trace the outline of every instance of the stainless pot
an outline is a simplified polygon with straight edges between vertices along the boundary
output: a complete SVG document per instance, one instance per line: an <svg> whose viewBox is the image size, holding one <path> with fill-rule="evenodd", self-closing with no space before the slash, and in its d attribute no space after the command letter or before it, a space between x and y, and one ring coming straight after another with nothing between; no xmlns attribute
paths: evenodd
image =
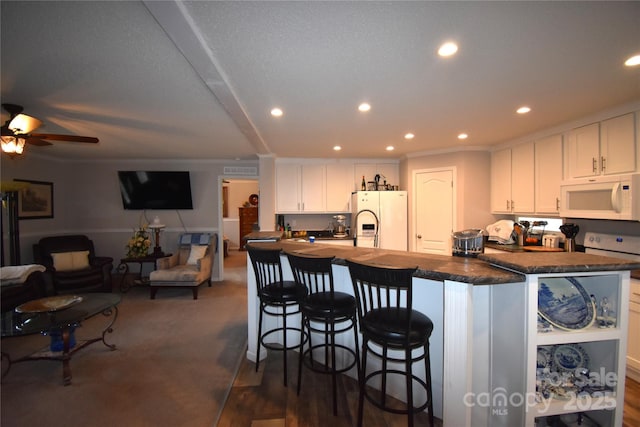
<svg viewBox="0 0 640 427"><path fill-rule="evenodd" d="M477 257L477 255L484 252L484 242L482 229L468 229L467 230L459 231L452 233L452 253L454 256L473 257Z"/></svg>

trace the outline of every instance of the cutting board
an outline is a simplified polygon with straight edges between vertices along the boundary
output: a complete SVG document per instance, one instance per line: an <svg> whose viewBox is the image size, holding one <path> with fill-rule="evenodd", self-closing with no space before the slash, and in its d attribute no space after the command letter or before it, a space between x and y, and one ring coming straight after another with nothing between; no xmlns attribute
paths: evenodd
<svg viewBox="0 0 640 427"><path fill-rule="evenodd" d="M523 246L523 250L527 251L538 252L564 252L564 248L555 248L540 246Z"/></svg>

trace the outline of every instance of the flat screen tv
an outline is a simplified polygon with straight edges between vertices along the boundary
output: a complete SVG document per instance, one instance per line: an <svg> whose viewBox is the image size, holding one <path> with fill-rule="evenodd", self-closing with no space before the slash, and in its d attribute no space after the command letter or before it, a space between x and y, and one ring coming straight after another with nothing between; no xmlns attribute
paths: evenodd
<svg viewBox="0 0 640 427"><path fill-rule="evenodd" d="M118 177L123 205L125 210L174 210L178 209L185 210L193 209L189 171L118 171Z"/></svg>

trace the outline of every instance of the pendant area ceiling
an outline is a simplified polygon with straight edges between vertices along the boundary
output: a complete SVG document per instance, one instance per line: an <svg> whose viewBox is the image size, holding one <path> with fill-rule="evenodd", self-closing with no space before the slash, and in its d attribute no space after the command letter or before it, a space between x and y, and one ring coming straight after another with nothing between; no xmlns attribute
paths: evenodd
<svg viewBox="0 0 640 427"><path fill-rule="evenodd" d="M619 105L640 101L640 68L624 67L624 59L640 52L640 2L364 2L62 1L1 1L1 101L23 105L26 113L44 121L38 132L97 136L99 144L58 143L45 147L28 147L24 153L72 159L255 159L258 154L280 157L391 157L494 145ZM441 43L452 39L460 45L456 56L441 58L436 52ZM356 106L365 101L373 106L368 113L360 113ZM523 104L532 107L530 114L518 115L514 111ZM271 117L270 110L277 106L285 112L281 118ZM408 131L416 135L410 142L402 138ZM462 131L470 136L462 142L456 138ZM341 145L340 153L331 147Z"/></svg>

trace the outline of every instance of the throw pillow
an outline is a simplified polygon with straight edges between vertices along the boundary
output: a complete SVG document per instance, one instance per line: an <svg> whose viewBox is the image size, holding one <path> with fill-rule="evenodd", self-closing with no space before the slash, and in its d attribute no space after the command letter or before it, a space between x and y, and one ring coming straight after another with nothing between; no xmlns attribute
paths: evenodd
<svg viewBox="0 0 640 427"><path fill-rule="evenodd" d="M77 270L89 267L89 263L88 258L89 251L77 251L73 252L52 253L51 255L53 259L54 268L58 271L70 271Z"/></svg>
<svg viewBox="0 0 640 427"><path fill-rule="evenodd" d="M191 245L190 253L186 264L189 265L196 265L198 260L204 257L205 254L209 246Z"/></svg>

